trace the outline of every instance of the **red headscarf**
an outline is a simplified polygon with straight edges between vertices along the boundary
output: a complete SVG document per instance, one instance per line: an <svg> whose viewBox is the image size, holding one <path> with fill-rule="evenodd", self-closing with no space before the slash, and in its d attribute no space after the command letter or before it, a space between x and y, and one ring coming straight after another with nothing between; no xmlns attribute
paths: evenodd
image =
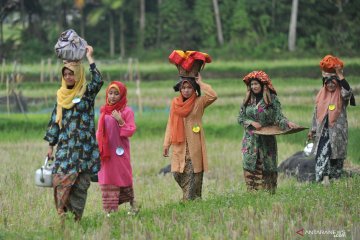
<svg viewBox="0 0 360 240"><path fill-rule="evenodd" d="M112 81L106 90L106 102L100 109L100 114L98 128L98 132L97 137L99 148L101 160L108 160L110 156L110 152L108 146L108 138L107 134L105 130L105 115L109 115L115 110L119 111L123 111L127 104L127 90L126 86L122 83L118 81ZM108 93L111 88L114 88L118 90L121 96L119 101L112 105L109 104L108 97Z"/></svg>

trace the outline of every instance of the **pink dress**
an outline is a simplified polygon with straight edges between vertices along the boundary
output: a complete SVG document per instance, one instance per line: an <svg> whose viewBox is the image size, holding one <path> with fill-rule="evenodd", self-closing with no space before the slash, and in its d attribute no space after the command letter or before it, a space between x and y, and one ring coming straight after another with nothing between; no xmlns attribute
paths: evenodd
<svg viewBox="0 0 360 240"><path fill-rule="evenodd" d="M130 107L126 106L124 110L120 113L125 123L121 128L115 118L110 115L105 115L105 131L109 138L108 140L110 152L110 159L107 161L101 161L101 169L98 174L98 181L100 185L114 185L120 187L129 187L133 185L132 170L130 159L130 145L129 138L135 133L136 129L134 118L134 113ZM121 151L121 147L124 150L122 155L120 155ZM118 154L116 153L118 148Z"/></svg>

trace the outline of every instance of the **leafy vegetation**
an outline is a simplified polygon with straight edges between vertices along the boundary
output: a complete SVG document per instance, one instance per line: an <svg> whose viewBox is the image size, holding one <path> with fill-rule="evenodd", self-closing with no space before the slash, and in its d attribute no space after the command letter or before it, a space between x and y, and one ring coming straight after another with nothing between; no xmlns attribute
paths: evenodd
<svg viewBox="0 0 360 240"><path fill-rule="evenodd" d="M288 37L290 17L292 8L291 1L279 0L271 1L233 0L217 0L221 33L216 23L216 17L213 1L148 0L144 1L114 0L79 1L65 0L58 2L47 0L29 0L25 1L1 0L1 22L2 30L0 40L0 58L30 62L37 61L45 57L54 56L53 48L60 33L69 28L74 29L97 49L98 56L115 59L120 58L135 57L145 60L162 59L174 49L193 49L208 52L217 59L227 59L258 58L275 59L297 57L321 56L330 53L343 56L359 56L360 46L357 37L359 33L358 27L360 2L355 0L343 1L299 1L296 31L296 52L288 52ZM222 36L223 42L217 39Z"/></svg>

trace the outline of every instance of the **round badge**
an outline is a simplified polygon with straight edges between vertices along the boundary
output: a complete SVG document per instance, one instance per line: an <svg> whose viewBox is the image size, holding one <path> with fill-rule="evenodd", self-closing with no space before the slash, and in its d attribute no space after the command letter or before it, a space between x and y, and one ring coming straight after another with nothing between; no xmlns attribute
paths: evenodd
<svg viewBox="0 0 360 240"><path fill-rule="evenodd" d="M116 149L116 153L119 157L120 156L124 154L124 149L121 147L117 147Z"/></svg>
<svg viewBox="0 0 360 240"><path fill-rule="evenodd" d="M330 104L328 107L328 109L332 111L335 110L336 106L334 104Z"/></svg>
<svg viewBox="0 0 360 240"><path fill-rule="evenodd" d="M198 126L193 126L192 130L195 134L196 133L200 132L200 127Z"/></svg>
<svg viewBox="0 0 360 240"><path fill-rule="evenodd" d="M77 97L73 99L72 102L76 104L77 103L79 103L81 99Z"/></svg>

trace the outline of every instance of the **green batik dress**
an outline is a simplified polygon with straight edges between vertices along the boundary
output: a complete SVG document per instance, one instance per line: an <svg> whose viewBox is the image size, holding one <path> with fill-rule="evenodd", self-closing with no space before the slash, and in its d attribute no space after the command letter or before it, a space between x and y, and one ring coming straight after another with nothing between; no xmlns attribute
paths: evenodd
<svg viewBox="0 0 360 240"><path fill-rule="evenodd" d="M243 168L249 171L255 171L258 158L263 160L264 172L277 172L277 144L275 136L267 136L254 134L255 128L250 124L253 122L259 122L263 127L273 125L277 125L286 130L288 121L283 115L281 109L281 105L276 95L275 94L271 94L272 103L267 106L262 98L257 105L255 101L251 102L246 106L242 105L238 119L238 123L244 126L244 132L242 142Z"/></svg>

